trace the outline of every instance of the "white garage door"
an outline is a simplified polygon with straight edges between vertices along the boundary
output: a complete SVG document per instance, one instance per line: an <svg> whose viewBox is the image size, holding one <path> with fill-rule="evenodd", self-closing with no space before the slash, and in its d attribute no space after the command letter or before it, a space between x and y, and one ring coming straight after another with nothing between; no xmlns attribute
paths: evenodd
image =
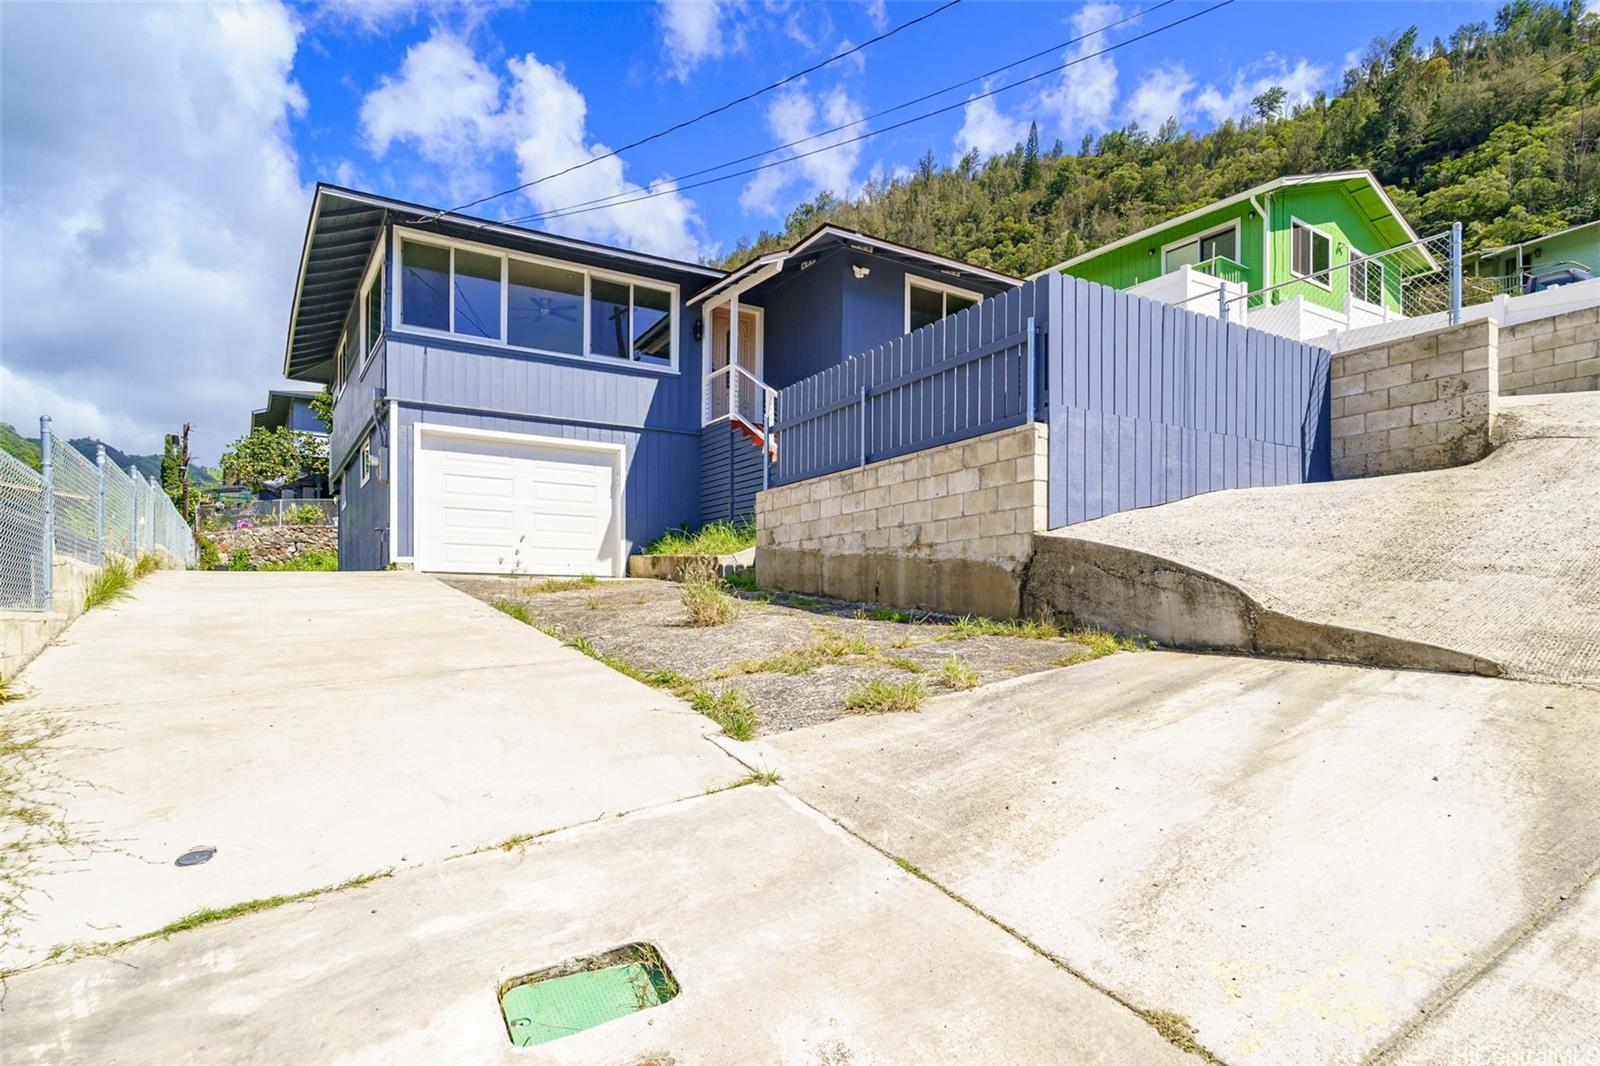
<svg viewBox="0 0 1600 1066"><path fill-rule="evenodd" d="M466 436L423 429L416 464L416 564L419 570L453 573L511 573L615 576L619 574L621 509L617 497L620 450L570 445L514 435Z"/></svg>

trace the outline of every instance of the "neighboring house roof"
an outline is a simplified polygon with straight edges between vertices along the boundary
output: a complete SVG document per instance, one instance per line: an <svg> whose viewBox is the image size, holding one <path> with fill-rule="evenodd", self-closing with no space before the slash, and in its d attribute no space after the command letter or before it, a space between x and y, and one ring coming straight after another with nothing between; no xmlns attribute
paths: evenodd
<svg viewBox="0 0 1600 1066"><path fill-rule="evenodd" d="M284 377L310 381L330 376L334 352L387 213L411 214L413 224L447 224L532 242L554 251L566 250L588 255L635 262L711 279L723 277L723 270L495 222L319 182L316 188L304 241L286 341Z"/></svg>
<svg viewBox="0 0 1600 1066"><path fill-rule="evenodd" d="M317 390L274 389L268 391L267 407L252 412L251 428L273 428L289 425L294 400L311 400L318 395Z"/></svg>
<svg viewBox="0 0 1600 1066"><path fill-rule="evenodd" d="M1481 250L1466 254L1463 258L1473 260L1495 256L1513 251L1519 248L1556 238L1570 235L1600 226L1600 219L1568 227L1547 233L1519 242L1510 243L1499 247Z"/></svg>
<svg viewBox="0 0 1600 1066"><path fill-rule="evenodd" d="M693 296L688 302L690 306L732 289L748 289L751 279L769 277L783 268L790 259L820 250L823 245L835 243L858 246L862 250L902 262L915 264L955 278L974 278L1009 286L1021 285L1021 279L927 251L876 237L829 223L823 223L789 248L757 257Z"/></svg>
<svg viewBox="0 0 1600 1066"><path fill-rule="evenodd" d="M1166 230L1201 218L1217 211L1283 188L1329 183L1340 183L1391 248L1419 240L1417 235L1370 171L1363 169L1316 174L1284 176L1256 186L1130 234L1042 270L1030 277L1061 271L1107 252L1145 239ZM1428 254L1429 263L1437 268L1437 262Z"/></svg>

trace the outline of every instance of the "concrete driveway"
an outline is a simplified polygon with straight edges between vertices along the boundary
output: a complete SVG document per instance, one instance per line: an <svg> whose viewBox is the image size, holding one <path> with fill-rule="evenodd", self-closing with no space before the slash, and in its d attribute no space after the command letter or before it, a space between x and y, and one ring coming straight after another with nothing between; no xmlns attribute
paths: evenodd
<svg viewBox="0 0 1600 1066"><path fill-rule="evenodd" d="M742 767L702 739L715 726L668 695L649 689L429 578L410 574L158 573L136 584L134 597L82 617L22 675L38 695L14 707L56 720L62 728L42 782L80 846L41 855L16 936L6 943L0 969L36 960L55 945L118 940L158 928L195 910L327 886L387 868L418 864L531 834L698 794L742 776ZM178 868L176 857L195 846L215 847L217 856L204 865Z"/></svg>
<svg viewBox="0 0 1600 1066"><path fill-rule="evenodd" d="M1126 1001L1186 1016L1210 1051L1232 1063L1354 1062L1383 1053L1405 1061L1538 1061L1557 1051L1587 1062L1600 1048L1600 787L1600 694L1587 690L1463 676L1157 652L1122 656L933 701L919 714L845 720L729 748L783 773L785 787L875 845L920 867L931 879Z"/></svg>

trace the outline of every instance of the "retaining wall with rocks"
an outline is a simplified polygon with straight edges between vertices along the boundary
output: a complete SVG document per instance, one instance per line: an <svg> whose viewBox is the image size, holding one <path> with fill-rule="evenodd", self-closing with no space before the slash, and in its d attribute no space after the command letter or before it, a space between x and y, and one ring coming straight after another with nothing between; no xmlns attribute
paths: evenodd
<svg viewBox="0 0 1600 1066"><path fill-rule="evenodd" d="M337 528L332 526L309 526L284 525L280 526L259 526L242 529L229 529L216 534L212 537L226 564L231 551L241 548L248 549L253 564L278 563L309 551L336 552L338 547Z"/></svg>

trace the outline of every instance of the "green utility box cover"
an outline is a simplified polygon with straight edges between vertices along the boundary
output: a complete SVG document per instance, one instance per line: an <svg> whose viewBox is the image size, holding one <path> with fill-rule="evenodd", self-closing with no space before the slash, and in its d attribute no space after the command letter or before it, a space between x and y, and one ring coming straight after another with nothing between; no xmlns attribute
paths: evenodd
<svg viewBox="0 0 1600 1066"><path fill-rule="evenodd" d="M593 959L601 968L572 971L575 963L556 968L560 973L542 978L534 975L525 982L511 985L501 995L501 1005L511 1042L518 1047L545 1043L663 1003L674 997L678 989L663 965L632 951L634 961L605 965L618 955L614 952Z"/></svg>

